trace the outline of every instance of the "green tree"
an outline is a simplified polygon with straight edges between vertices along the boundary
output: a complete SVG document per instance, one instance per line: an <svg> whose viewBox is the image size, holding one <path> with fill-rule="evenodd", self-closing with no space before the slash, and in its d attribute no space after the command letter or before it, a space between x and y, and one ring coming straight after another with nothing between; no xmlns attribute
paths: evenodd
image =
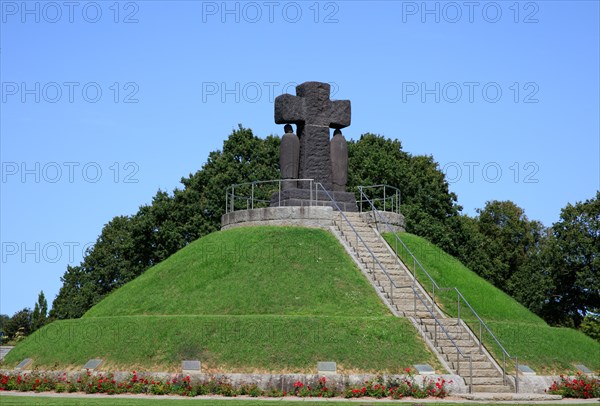
<svg viewBox="0 0 600 406"><path fill-rule="evenodd" d="M561 211L560 220L552 225L552 235L543 252L543 261L553 283L549 296L542 309L543 317L551 323L570 326L579 327L587 313L600 308L600 190L595 197L584 202L578 202L574 205L569 204Z"/></svg>
<svg viewBox="0 0 600 406"><path fill-rule="evenodd" d="M134 242L132 231L132 218L125 216L118 216L105 225L100 235L92 248L88 249L81 264L77 266L68 266L67 270L61 279L63 285L53 303L51 316L59 319L80 317L88 309L96 303L109 292L137 276L145 269L143 261Z"/></svg>
<svg viewBox="0 0 600 406"><path fill-rule="evenodd" d="M35 305L32 314L32 321L31 328L32 332L33 332L42 327L47 323L48 305L45 297L43 291L41 291L38 296L38 300Z"/></svg>
<svg viewBox="0 0 600 406"><path fill-rule="evenodd" d="M31 333L32 317L32 311L28 308L24 308L21 310L16 312L10 319L6 324L5 328L5 332L6 336L10 339L15 339L20 330L25 337Z"/></svg>
<svg viewBox="0 0 600 406"><path fill-rule="evenodd" d="M8 338L6 331L6 327L9 321L10 321L10 317L8 315L4 314L0 314L0 344L2 344L5 340L9 339Z"/></svg>
<svg viewBox="0 0 600 406"><path fill-rule="evenodd" d="M274 136L261 139L253 135L251 130L239 126L224 143L222 151L211 152L205 165L197 173L181 179L184 189L175 189L172 195L158 190L150 205L142 205L134 216L117 216L104 226L94 246L88 250L81 264L69 267L61 279L63 284L53 303L51 317L60 319L81 317L86 311L112 291L138 276L151 266L155 265L196 239L219 229L221 216L225 213L225 189L231 184L278 178L279 138Z"/></svg>
<svg viewBox="0 0 600 406"><path fill-rule="evenodd" d="M476 255L480 259L474 258L472 262L481 262L473 267L479 274L533 310L538 310L547 293L549 281L537 261L539 255L545 240L546 230L540 222L529 220L522 209L510 201L491 201L486 203L484 209L478 209L478 216L477 220L478 230L482 237L479 241L480 245Z"/></svg>
<svg viewBox="0 0 600 406"><path fill-rule="evenodd" d="M581 324L580 329L583 333L600 342L600 309L596 309L595 312L591 312L587 314Z"/></svg>
<svg viewBox="0 0 600 406"><path fill-rule="evenodd" d="M360 185L366 185L385 184L397 187L401 190L401 210L406 219L407 231L425 237L450 253L455 253L457 248L453 238L450 218L457 216L462 208L456 204L457 196L450 192L444 173L440 170L438 165L431 156L414 156L402 150L401 141L388 139L378 135L368 133L361 136L357 142L352 140L348 143L349 163L349 180L348 185L351 190Z"/></svg>

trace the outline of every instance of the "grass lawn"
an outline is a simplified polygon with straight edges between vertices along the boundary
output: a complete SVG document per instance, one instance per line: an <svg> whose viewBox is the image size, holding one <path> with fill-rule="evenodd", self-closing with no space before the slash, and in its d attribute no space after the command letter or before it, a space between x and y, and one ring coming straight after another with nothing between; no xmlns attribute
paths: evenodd
<svg viewBox="0 0 600 406"><path fill-rule="evenodd" d="M464 266L457 260L423 238L407 233L403 233L398 235L440 287L457 287L505 348L513 356L518 356L520 363L529 365L540 374L549 374L559 372L574 372L574 364L581 363L594 370L600 371L600 344L584 334L572 329L550 327L539 317L520 304L515 300ZM456 317L457 313L456 294L449 292L438 292L435 299L442 304L443 309L452 317ZM479 329L474 316L466 307L461 306L461 317L469 323L476 334L479 335ZM498 361L500 350L492 342L489 334L484 333L484 343L495 355ZM417 271L417 277L426 289L431 293L431 281L423 274ZM404 249L399 248L399 255L412 271L413 263ZM395 250L395 236L387 232L384 236Z"/></svg>
<svg viewBox="0 0 600 406"><path fill-rule="evenodd" d="M34 366L43 369L80 369L87 360L98 357L106 361L101 370L112 371L179 371L182 359L200 359L204 372L241 372L314 373L318 361L336 361L339 370L350 372L379 372L402 373L403 368L419 363L429 363L441 369L439 362L427 348L408 320L391 317L333 317L252 315L248 316L140 316L96 317L59 321L42 328L12 350L5 359L5 367L13 367L24 358L31 357L35 362Z"/></svg>
<svg viewBox="0 0 600 406"><path fill-rule="evenodd" d="M234 315L264 314L291 315L370 316L383 316L390 313L333 235L323 230L294 227L246 227L213 233L194 242L111 294L85 314L84 318L106 316L131 315Z"/></svg>

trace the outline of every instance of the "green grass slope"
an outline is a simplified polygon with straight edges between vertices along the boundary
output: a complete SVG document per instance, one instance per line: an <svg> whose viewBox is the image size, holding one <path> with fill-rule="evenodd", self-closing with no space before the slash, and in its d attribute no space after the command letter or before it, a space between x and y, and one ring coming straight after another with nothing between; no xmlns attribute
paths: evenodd
<svg viewBox="0 0 600 406"><path fill-rule="evenodd" d="M9 367L27 357L33 358L36 366L80 369L89 358L105 359L104 370L177 371L183 359L200 359L204 372L239 372L314 373L317 361L334 360L342 371L385 371L401 373L403 368L423 361L436 362L418 338L413 327L407 320L390 317L323 317L301 316L199 316L188 315L184 316L133 316L86 318L56 322L38 331L8 354L6 361Z"/></svg>
<svg viewBox="0 0 600 406"><path fill-rule="evenodd" d="M254 314L383 316L390 314L333 235L322 230L291 227L245 227L214 233L196 241L173 255L167 260L155 266L133 281L114 292L87 312L84 317L128 315L174 315L178 314L213 315L231 315Z"/></svg>
<svg viewBox="0 0 600 406"><path fill-rule="evenodd" d="M574 372L574 364L581 363L596 371L600 371L600 344L584 334L572 329L550 327L543 320L512 298L467 268L459 261L423 238L407 233L398 235L440 287L457 287L511 356L517 356L520 363L527 364L540 374L548 374L558 372ZM458 312L456 293L449 291L436 293L436 299L449 316L456 317ZM462 318L466 320L476 335L479 336L479 327L474 314L463 304L460 310ZM501 351L488 333L482 330L484 344L499 360ZM431 282L422 272L416 272L417 278L431 294ZM399 255L408 266L413 270L413 262L404 249L398 248ZM390 232L383 235L394 250L396 248L395 237Z"/></svg>
<svg viewBox="0 0 600 406"><path fill-rule="evenodd" d="M104 370L132 370L177 371L183 359L200 359L206 372L314 372L317 361L334 360L341 371L401 373L404 367L423 362L440 367L436 358L426 347L409 321L393 317L336 239L327 231L294 227L246 227L214 233L194 242L111 294L86 313L81 319L60 321L44 327L22 342L7 355L5 363L9 368L26 357L34 358L34 367L78 369L90 358L105 359Z"/></svg>

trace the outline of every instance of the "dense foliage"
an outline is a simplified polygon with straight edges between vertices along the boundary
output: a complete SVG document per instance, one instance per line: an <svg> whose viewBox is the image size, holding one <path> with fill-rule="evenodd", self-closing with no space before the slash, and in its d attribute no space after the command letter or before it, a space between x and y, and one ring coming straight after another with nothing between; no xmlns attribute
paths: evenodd
<svg viewBox="0 0 600 406"><path fill-rule="evenodd" d="M597 338L598 319L594 317L600 307L600 191L593 199L564 207L558 222L548 229L537 221L529 220L522 209L511 201L490 201L473 217L463 215L455 194L450 192L443 172L431 156L415 156L403 150L400 141L366 133L358 141L349 141L349 189L354 190L357 185L386 184L398 187L402 192L402 211L407 221L407 231L424 237L458 258L467 266L512 296L552 324L580 327ZM181 179L183 187L170 193L159 191L154 197L151 204L142 206L134 216L117 216L105 225L95 244L78 266L69 266L62 278L63 285L54 301L50 315L53 319L77 318L108 294L196 239L219 229L221 217L225 210L225 190L231 184L279 178L279 136L269 136L263 139L254 136L251 130L239 126L225 141L221 150L211 152L205 165L197 172Z"/></svg>

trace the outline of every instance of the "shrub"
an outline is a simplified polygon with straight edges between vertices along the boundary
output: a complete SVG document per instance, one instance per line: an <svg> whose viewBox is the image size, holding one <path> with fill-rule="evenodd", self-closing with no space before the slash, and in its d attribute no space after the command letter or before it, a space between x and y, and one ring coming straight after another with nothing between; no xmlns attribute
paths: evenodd
<svg viewBox="0 0 600 406"><path fill-rule="evenodd" d="M600 380L595 378L586 376L580 373L578 373L576 377L571 379L562 375L560 377L560 382L554 381L552 385L546 391L547 393L559 395L569 398L583 398L587 399L600 397Z"/></svg>

